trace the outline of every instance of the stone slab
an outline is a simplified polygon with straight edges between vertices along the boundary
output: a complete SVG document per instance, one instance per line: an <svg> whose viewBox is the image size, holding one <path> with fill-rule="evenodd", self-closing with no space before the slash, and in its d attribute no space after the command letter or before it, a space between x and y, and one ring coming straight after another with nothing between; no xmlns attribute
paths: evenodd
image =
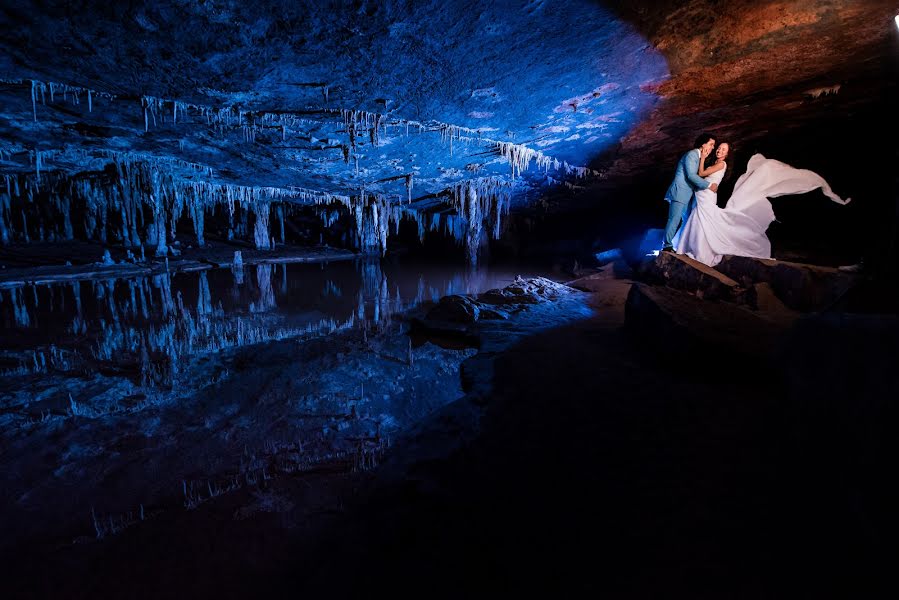
<svg viewBox="0 0 899 600"><path fill-rule="evenodd" d="M776 297L789 308L804 312L823 310L830 306L860 281L861 275L836 268L767 259L759 259L735 256L725 256L716 268L717 271L747 288L762 283L768 284Z"/></svg>
<svg viewBox="0 0 899 600"><path fill-rule="evenodd" d="M655 259L644 263L640 270L640 277L650 283L654 283L694 294L700 299L729 301L744 305L755 306L754 288L750 285L745 287L725 274L683 255L670 252L661 252Z"/></svg>

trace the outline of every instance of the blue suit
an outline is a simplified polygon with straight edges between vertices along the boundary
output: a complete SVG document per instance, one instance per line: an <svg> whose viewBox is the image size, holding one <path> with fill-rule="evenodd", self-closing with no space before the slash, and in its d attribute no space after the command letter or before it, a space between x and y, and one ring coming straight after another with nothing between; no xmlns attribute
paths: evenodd
<svg viewBox="0 0 899 600"><path fill-rule="evenodd" d="M665 200L670 203L668 219L665 229L664 242L665 247L672 246L674 237L686 213L695 191L708 188L710 183L698 175L700 153L697 148L684 154L678 162L674 178L665 195Z"/></svg>

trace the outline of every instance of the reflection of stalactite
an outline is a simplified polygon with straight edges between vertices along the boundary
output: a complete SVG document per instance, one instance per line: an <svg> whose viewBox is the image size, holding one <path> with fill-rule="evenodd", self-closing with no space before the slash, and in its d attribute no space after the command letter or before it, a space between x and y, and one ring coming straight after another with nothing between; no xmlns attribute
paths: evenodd
<svg viewBox="0 0 899 600"><path fill-rule="evenodd" d="M0 320L19 328L30 328L26 338L35 340L45 328L38 327L37 316L58 310L72 318L65 337L78 344L68 349L45 344L18 354L20 366L14 373L91 372L103 366L139 365L140 377L134 381L151 390L170 389L177 392L193 385L204 385L182 375L193 372L189 358L205 353L269 341L311 335L321 335L358 325L368 336L387 327L398 310L447 294L467 293L485 288L488 282L467 272L430 282L421 276L404 306L398 285L388 278L379 259L371 258L357 262L356 290L327 279L322 293L327 296L356 298L353 306L329 301L328 306L341 306L348 312L308 322L306 312L277 311L273 277L278 266L267 263L256 268L254 292L249 315L238 306L227 310L214 302L213 294L228 283L213 271L180 274L174 278L166 274L123 280L91 280L88 300L82 305L81 290L85 287L78 281L54 286L28 286L0 291ZM287 294L287 267L281 263L280 291ZM235 301L246 301L246 294L236 294ZM187 291L196 290L196 304ZM102 410L81 416L102 416ZM299 315L303 324L291 325Z"/></svg>
<svg viewBox="0 0 899 600"><path fill-rule="evenodd" d="M357 300L357 319L361 322L365 323L365 300L370 298L372 305L372 322L377 323L383 323L388 321L397 308L391 303L388 278L383 272L379 260L369 260L358 262L362 285ZM399 296L397 291L397 300Z"/></svg>
<svg viewBox="0 0 899 600"><path fill-rule="evenodd" d="M30 326L31 322L30 316L23 296L22 289L18 288L14 288L11 295L11 299L13 307L14 319L17 326L25 328Z"/></svg>
<svg viewBox="0 0 899 600"><path fill-rule="evenodd" d="M271 279L273 265L269 264L258 264L256 267L257 283L259 290L259 298L258 302L252 303L250 308L252 312L263 312L268 311L276 307L275 297Z"/></svg>
<svg viewBox="0 0 899 600"><path fill-rule="evenodd" d="M10 193L0 194L0 244L8 245L10 241L10 221L11 217L10 210Z"/></svg>
<svg viewBox="0 0 899 600"><path fill-rule="evenodd" d="M381 287L381 283L384 276L381 268L380 261L368 259L358 263L361 278L362 288L362 292L365 296L370 297L377 295Z"/></svg>
<svg viewBox="0 0 899 600"><path fill-rule="evenodd" d="M242 255L240 251L235 251L231 269L234 276L235 282L238 285L242 285L244 280L244 267L242 259Z"/></svg>
<svg viewBox="0 0 899 600"><path fill-rule="evenodd" d="M211 314L213 310L212 305L212 301L207 276L205 272L199 272L199 287L197 309L198 314Z"/></svg>
<svg viewBox="0 0 899 600"><path fill-rule="evenodd" d="M171 292L171 281L169 273L158 274L153 276L153 285L159 290L162 309L164 315L168 315L174 311L174 301Z"/></svg>

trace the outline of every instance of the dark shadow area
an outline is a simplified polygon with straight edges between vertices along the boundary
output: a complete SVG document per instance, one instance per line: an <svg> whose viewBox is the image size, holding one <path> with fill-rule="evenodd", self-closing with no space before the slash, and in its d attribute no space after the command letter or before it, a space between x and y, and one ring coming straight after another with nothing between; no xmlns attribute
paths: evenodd
<svg viewBox="0 0 899 600"><path fill-rule="evenodd" d="M302 559L295 586L359 595L386 579L396 593L423 591L443 597L471 594L556 594L607 593L615 597L789 598L888 597L890 533L896 525L883 495L890 434L881 429L864 441L860 433L896 411L883 403L896 386L877 378L857 391L882 401L849 408L850 398L819 383L814 360L784 353L792 379L764 365L730 356L690 355L643 347L619 331L590 322L559 329L527 339L496 361L495 386L479 438L464 450L444 460L419 462L402 484L376 489L334 527L326 530ZM850 379L870 370L859 363L832 367ZM826 356L842 336L832 331L817 357ZM804 349L810 338L800 333L790 350ZM813 324L806 331L824 332Z"/></svg>

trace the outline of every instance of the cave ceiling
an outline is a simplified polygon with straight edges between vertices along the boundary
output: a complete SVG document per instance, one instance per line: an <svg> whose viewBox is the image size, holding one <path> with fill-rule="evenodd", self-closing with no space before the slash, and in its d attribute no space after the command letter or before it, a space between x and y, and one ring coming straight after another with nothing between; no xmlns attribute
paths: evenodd
<svg viewBox="0 0 899 600"><path fill-rule="evenodd" d="M702 128L745 139L766 134L760 123L800 123L829 112L863 108L896 82L880 80L878 69L890 47L895 5L877 0L681 2L653 0L599 2L532 0L485 2L246 2L233 0L177 2L4 2L0 13L3 29L0 60L0 169L7 174L40 168L74 173L99 168L117 152L158 159L186 179L342 194L365 190L431 210L454 184L477 178L495 178L513 187L519 208L551 189L589 189L591 182L613 182L669 160Z"/></svg>

